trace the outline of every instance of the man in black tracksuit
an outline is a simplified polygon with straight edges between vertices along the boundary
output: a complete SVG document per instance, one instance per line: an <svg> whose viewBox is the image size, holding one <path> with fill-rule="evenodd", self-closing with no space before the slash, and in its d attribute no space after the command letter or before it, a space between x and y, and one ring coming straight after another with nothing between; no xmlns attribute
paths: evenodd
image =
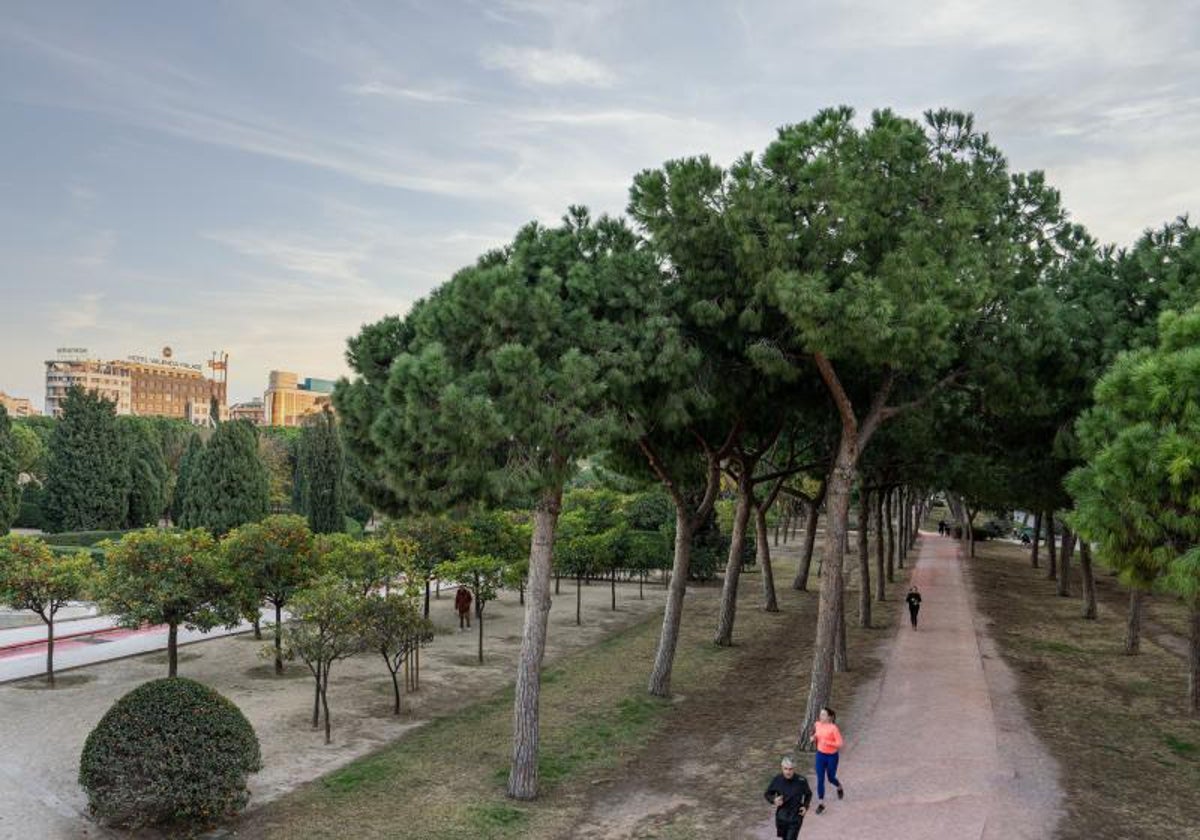
<svg viewBox="0 0 1200 840"><path fill-rule="evenodd" d="M776 806L775 819L778 837L787 840L796 840L803 821L803 817L812 798L812 791L803 776L795 772L794 765L790 757L785 757L781 763L781 772L773 778L764 795L768 803Z"/></svg>
<svg viewBox="0 0 1200 840"><path fill-rule="evenodd" d="M920 609L922 598L916 586L910 588L905 600L906 600L909 609L911 625L915 630L918 622L918 614Z"/></svg>

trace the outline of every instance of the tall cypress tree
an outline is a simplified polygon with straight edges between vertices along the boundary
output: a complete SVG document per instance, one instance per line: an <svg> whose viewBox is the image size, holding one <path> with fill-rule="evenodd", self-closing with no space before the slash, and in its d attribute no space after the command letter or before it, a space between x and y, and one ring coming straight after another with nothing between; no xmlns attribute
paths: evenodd
<svg viewBox="0 0 1200 840"><path fill-rule="evenodd" d="M70 390L63 402L63 416L58 422L51 437L49 475L46 488L45 515L47 529L53 532L84 530L113 530L123 528L127 518L130 478L128 453L125 438L118 427L114 403L76 387Z"/></svg>
<svg viewBox="0 0 1200 840"><path fill-rule="evenodd" d="M179 468L171 498L170 515L173 524L178 525L183 521L185 503L191 478L195 470L196 463L203 450L203 442L198 434L193 433L189 439L183 455L180 460Z"/></svg>
<svg viewBox="0 0 1200 840"><path fill-rule="evenodd" d="M307 423L302 430L299 443L299 470L301 474L302 507L313 533L331 533L343 531L345 522L345 494L343 488L344 460L332 411L325 411Z"/></svg>
<svg viewBox="0 0 1200 840"><path fill-rule="evenodd" d="M136 417L119 418L119 426L124 434L129 455L130 485L127 526L133 528L157 526L166 509L169 471L159 431L149 419Z"/></svg>
<svg viewBox="0 0 1200 840"><path fill-rule="evenodd" d="M6 534L16 517L19 509L21 492L18 480L18 469L15 451L15 439L11 432L11 423L4 407L0 405L0 535Z"/></svg>
<svg viewBox="0 0 1200 840"><path fill-rule="evenodd" d="M180 526L188 529L202 527L217 535L222 535L239 525L263 519L269 512L270 487L267 472L259 454L256 429L245 420L220 423L210 440L192 461L186 489Z"/></svg>

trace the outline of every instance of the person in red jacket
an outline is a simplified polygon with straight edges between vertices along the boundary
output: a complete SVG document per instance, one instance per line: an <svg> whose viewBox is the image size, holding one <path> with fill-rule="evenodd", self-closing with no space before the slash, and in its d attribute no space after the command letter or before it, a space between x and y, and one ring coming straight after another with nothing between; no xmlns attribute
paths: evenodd
<svg viewBox="0 0 1200 840"><path fill-rule="evenodd" d="M818 804L815 814L821 814L825 811L824 798L826 778L836 788L838 800L844 798L844 789L837 777L837 770L839 758L839 751L843 744L843 740L840 730L836 724L836 714L831 707L821 707L818 721L814 725L810 741L814 743L817 751L814 767L817 780L817 792Z"/></svg>
<svg viewBox="0 0 1200 840"><path fill-rule="evenodd" d="M471 593L467 588L460 586L457 591L455 598L455 607L459 617L460 623L460 629L471 628L471 621L470 612L473 598Z"/></svg>

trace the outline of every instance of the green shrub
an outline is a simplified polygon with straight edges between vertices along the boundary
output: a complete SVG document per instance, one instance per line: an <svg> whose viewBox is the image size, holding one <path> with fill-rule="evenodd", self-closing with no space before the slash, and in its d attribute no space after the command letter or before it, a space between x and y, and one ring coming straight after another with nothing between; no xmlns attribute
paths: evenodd
<svg viewBox="0 0 1200 840"><path fill-rule="evenodd" d="M205 685L183 678L167 678L144 683L118 700L90 734L82 751L79 780L87 793L92 814L104 822L121 826L170 825L204 828L243 809L249 799L246 777L261 768L259 742L250 724L235 704Z"/></svg>
<svg viewBox="0 0 1200 840"><path fill-rule="evenodd" d="M106 531L83 531L46 534L43 538L50 546L74 546L89 547L105 540L118 540L128 531L120 530L110 530Z"/></svg>

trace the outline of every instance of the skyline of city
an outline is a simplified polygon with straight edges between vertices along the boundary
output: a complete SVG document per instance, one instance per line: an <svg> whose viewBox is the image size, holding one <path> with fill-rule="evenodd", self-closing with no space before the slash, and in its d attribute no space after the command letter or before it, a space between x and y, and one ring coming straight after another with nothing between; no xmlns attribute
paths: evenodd
<svg viewBox="0 0 1200 840"><path fill-rule="evenodd" d="M42 364L56 346L82 345L143 354L170 343L181 358L202 359L221 348L239 361L229 382L231 402L258 395L271 369L310 371L333 379L345 372L345 341L365 324L399 312L529 220L554 221L573 202L620 214L634 173L670 158L705 152L722 164L765 146L778 126L807 118L823 106L891 107L910 117L941 105L972 111L1018 170L1044 169L1076 219L1102 240L1129 245L1140 232L1200 206L1200 182L1179 175L1200 170L1200 107L1191 80L1200 66L1200 33L1177 22L1200 5L1184 2L1173 15L1149 15L1139 4L1113 1L1088 5L985 2L966 8L861 1L831 14L822 4L771 2L706 7L508 0L492 3L346 3L334 8L272 3L198 8L148 4L10 3L0 15L0 185L6 197L0 213L0 389L42 403Z"/></svg>

